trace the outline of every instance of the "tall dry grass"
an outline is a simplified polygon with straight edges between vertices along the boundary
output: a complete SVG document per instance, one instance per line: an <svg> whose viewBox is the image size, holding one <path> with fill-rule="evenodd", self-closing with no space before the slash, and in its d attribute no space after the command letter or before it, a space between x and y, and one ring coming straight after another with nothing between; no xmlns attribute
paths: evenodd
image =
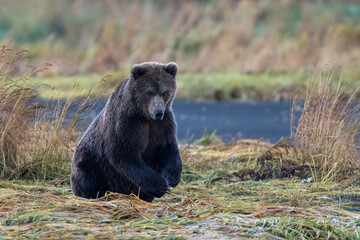
<svg viewBox="0 0 360 240"><path fill-rule="evenodd" d="M348 176L360 166L359 140L360 126L360 113L359 104L355 99L359 89L349 96L346 87L341 79L341 73L334 71L330 73L322 73L315 79L309 81L307 89L307 94L302 114L299 119L295 134L293 136L293 144L295 148L300 150L304 163L310 165L313 170L312 174L315 181L327 181L334 178Z"/></svg>
<svg viewBox="0 0 360 240"><path fill-rule="evenodd" d="M0 119L0 154L0 177L12 177L16 175L25 167L29 152L28 153L26 144L31 137L31 128L29 123L34 119L36 112L35 106L31 102L36 96L34 90L26 86L27 78L42 69L32 68L25 72L20 73L16 72L16 64L24 60L26 51L22 50L14 50L3 44L0 51Z"/></svg>
<svg viewBox="0 0 360 240"><path fill-rule="evenodd" d="M34 58L58 63L58 68L54 73L67 74L94 72L103 72L113 69L125 69L131 67L133 63L152 60L163 62L176 61L181 67L182 71L191 72L208 72L239 71L244 72L291 71L305 69L323 68L324 64L334 60L343 66L352 67L359 67L360 49L360 7L359 2L354 0L342 1L331 0L327 1L304 1L294 0L272 1L230 0L224 1L204 0L200 1L184 0L148 0L70 1L44 2L40 0L34 0L30 3L22 0L4 0L0 12L0 40L5 37L30 50Z"/></svg>
<svg viewBox="0 0 360 240"><path fill-rule="evenodd" d="M46 105L37 112L34 122L30 125L33 129L33 134L31 139L26 145L31 152L22 171L20 176L25 178L45 180L60 177L65 177L67 178L70 172L70 167L74 146L79 136L79 132L77 129L78 122L86 119L80 119L80 114L88 108L89 96L82 100L74 116L69 119L68 115L73 107L75 98L71 98L66 100L59 100L54 107L54 105Z"/></svg>
<svg viewBox="0 0 360 240"><path fill-rule="evenodd" d="M39 104L36 100L36 90L30 87L29 78L35 74L48 70L51 66L48 64L44 64L37 67L30 67L27 71L17 72L17 66L23 62L26 56L26 51L22 50L13 50L7 45L3 45L0 49L0 178L6 178L10 179L15 178L48 179L61 176L67 176L70 171L70 165L73 145L77 135L76 125L82 112L86 109L89 97L81 101L78 109L75 115L70 119L68 119L68 113L75 98L71 98L54 105L43 101Z"/></svg>

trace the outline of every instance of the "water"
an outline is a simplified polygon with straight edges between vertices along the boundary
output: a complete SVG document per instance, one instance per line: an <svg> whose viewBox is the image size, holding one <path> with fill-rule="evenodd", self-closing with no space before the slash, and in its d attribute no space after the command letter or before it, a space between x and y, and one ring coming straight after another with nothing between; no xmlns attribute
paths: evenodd
<svg viewBox="0 0 360 240"><path fill-rule="evenodd" d="M290 102L250 102L245 103L231 102L193 102L185 100L175 100L173 104L173 108L178 125L178 138L180 142L190 142L200 138L205 132L210 133L216 130L217 135L220 135L224 142L229 142L244 138L257 139L261 139L275 143L283 136L289 136L290 132L290 112L291 106ZM86 124L89 125L94 118L106 104L106 99L96 100L95 106L90 111L86 112L87 121ZM74 114L77 110L76 106L71 109L70 116ZM298 111L296 114L299 115Z"/></svg>
<svg viewBox="0 0 360 240"><path fill-rule="evenodd" d="M181 100L174 101L173 107L178 125L178 137L180 141L192 140L200 138L204 132L210 133L215 130L217 134L221 136L224 142L235 141L242 138L261 139L272 142L276 142L283 136L289 136L290 132L290 113L291 106L290 102L254 102L248 103L226 102L216 102L200 103Z"/></svg>

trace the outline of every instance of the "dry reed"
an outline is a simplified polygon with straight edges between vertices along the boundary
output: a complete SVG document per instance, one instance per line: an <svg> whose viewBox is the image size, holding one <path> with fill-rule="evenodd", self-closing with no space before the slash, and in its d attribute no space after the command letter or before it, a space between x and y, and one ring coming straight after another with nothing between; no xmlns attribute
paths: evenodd
<svg viewBox="0 0 360 240"><path fill-rule="evenodd" d="M30 67L27 71L19 72L16 69L24 60L26 56L26 50L13 50L7 45L1 46L0 61L0 177L10 179L14 178L49 179L61 176L67 176L70 171L70 164L72 152L72 145L74 144L77 134L76 125L82 112L87 108L87 103L91 94L80 102L78 110L72 118L68 120L68 113L75 99L71 98L62 102L58 102L55 106L48 103L40 104L36 100L36 91L31 86L28 78L36 74L48 70L51 64L44 64L37 67Z"/></svg>
<svg viewBox="0 0 360 240"><path fill-rule="evenodd" d="M350 97L346 94L346 88L341 80L341 74L335 71L320 74L318 78L309 81L307 90L307 94L302 114L299 120L293 139L293 145L302 152L302 160L307 164L314 166L313 176L315 180L326 181L341 174L338 173L348 174L360 166L360 157L357 140L356 139L360 131L359 121L360 117L358 106L354 99L358 91L355 91Z"/></svg>
<svg viewBox="0 0 360 240"><path fill-rule="evenodd" d="M2 178L15 176L26 164L26 159L29 153L27 150L26 143L29 140L31 131L29 123L34 118L36 110L34 105L30 103L36 96L34 90L26 86L26 79L41 69L32 68L27 71L20 74L15 72L16 64L24 60L26 51L22 50L15 50L11 49L6 45L1 46L0 65L0 134L1 132L0 139L0 175Z"/></svg>

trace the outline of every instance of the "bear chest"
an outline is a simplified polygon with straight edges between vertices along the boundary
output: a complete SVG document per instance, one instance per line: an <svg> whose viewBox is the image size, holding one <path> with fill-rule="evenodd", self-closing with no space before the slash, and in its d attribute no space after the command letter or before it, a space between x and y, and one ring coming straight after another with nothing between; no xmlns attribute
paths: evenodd
<svg viewBox="0 0 360 240"><path fill-rule="evenodd" d="M164 147L165 146L167 142L166 140L166 136L164 132L159 130L152 130L148 131L145 147L144 145L143 149L143 153L149 153L155 150L160 147Z"/></svg>
<svg viewBox="0 0 360 240"><path fill-rule="evenodd" d="M152 165L159 159L161 155L164 151L166 147L167 143L166 139L166 133L161 129L151 128L151 126L148 130L146 145L145 145L141 154L143 159L147 165L151 166Z"/></svg>

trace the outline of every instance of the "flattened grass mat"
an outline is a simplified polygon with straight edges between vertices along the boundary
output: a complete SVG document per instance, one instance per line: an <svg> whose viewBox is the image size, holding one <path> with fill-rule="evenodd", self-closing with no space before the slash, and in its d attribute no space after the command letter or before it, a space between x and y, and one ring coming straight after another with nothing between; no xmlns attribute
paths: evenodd
<svg viewBox="0 0 360 240"><path fill-rule="evenodd" d="M192 145L180 146L184 163L184 171L181 183L163 198L157 199L151 204L138 199L135 195L127 196L120 194L110 193L101 199L89 200L76 197L72 194L67 178L44 182L32 182L16 180L10 181L0 180L0 238L9 239L15 238L28 239L46 238L51 239L143 239L246 239L251 238L282 239L359 239L360 213L360 186L356 185L357 179L351 179L339 183L333 182L317 182L303 183L302 177L295 176L291 178L268 179L256 181L238 177L234 172L245 169L252 169L257 163L257 157L273 146L268 143L251 140L242 140L235 143L215 143L208 146L198 146Z"/></svg>

